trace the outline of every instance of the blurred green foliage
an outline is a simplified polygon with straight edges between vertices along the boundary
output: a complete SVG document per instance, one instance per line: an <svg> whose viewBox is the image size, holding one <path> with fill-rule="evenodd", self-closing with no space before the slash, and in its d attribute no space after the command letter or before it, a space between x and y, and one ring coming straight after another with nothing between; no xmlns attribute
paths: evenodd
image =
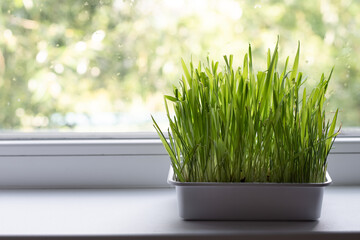
<svg viewBox="0 0 360 240"><path fill-rule="evenodd" d="M30 131L41 129L92 131L152 131L150 113L163 112L162 94L171 92L181 76L180 58L205 59L207 55L220 60L226 54L242 55L251 42L255 60L266 65L265 55L268 48L274 46L276 36L280 34L280 59L285 61L284 56L295 55L298 39L301 43L302 53L299 70L308 75L307 85L314 86L323 71L327 75L334 65L335 69L330 89L328 112L340 108L340 121L345 126L360 126L360 82L357 78L360 73L359 56L360 2L348 0L297 1L291 0L281 1L273 0L253 1L217 0L177 1L155 0L151 1L93 0L62 1L42 0L1 0L0 6L0 104L2 111L0 115L0 129Z"/></svg>

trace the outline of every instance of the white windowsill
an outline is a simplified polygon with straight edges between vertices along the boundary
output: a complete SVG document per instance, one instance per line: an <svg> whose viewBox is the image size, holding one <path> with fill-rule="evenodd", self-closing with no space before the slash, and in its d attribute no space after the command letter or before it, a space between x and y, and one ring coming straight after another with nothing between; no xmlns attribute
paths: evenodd
<svg viewBox="0 0 360 240"><path fill-rule="evenodd" d="M94 239L214 239L265 239L270 240L295 239L360 239L360 185L351 187L328 187L325 191L321 218L317 221L222 221L185 221L178 217L176 198L174 189L149 189L87 190L0 190L0 238L7 239L11 237L24 238L53 237L57 239L69 239L73 238Z"/></svg>

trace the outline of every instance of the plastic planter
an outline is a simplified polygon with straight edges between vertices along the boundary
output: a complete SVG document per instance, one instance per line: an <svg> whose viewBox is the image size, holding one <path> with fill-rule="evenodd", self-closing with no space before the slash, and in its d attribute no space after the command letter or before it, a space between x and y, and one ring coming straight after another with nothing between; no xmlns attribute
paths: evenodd
<svg viewBox="0 0 360 240"><path fill-rule="evenodd" d="M170 168L168 180L169 184L175 186L178 202L179 215L184 219L189 220L315 220L320 217L323 197L324 187L329 185L332 181L328 173L326 175L327 182L321 183L224 183L209 183L187 182L185 183L174 181L172 168Z"/></svg>

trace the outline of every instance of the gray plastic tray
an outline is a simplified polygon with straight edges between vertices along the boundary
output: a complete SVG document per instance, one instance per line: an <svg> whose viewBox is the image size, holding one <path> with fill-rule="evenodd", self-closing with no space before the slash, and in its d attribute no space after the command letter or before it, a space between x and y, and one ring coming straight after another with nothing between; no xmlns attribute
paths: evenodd
<svg viewBox="0 0 360 240"><path fill-rule="evenodd" d="M327 172L326 176L327 181L323 183L236 183L202 183L204 182L185 183L174 181L172 168L170 168L168 180L169 184L175 186L178 202L179 214L183 219L190 220L315 220L320 218L324 188L333 182Z"/></svg>

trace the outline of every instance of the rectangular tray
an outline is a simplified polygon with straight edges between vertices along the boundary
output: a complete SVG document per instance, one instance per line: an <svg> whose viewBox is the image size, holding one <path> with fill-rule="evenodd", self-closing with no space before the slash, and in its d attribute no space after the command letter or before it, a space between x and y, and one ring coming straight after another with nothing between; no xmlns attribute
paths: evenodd
<svg viewBox="0 0 360 240"><path fill-rule="evenodd" d="M189 220L315 220L320 218L324 188L333 182L327 172L326 177L327 181L323 183L227 183L191 182L185 183L174 181L172 168L170 168L168 179L169 184L175 186L178 202L179 215L184 219Z"/></svg>

